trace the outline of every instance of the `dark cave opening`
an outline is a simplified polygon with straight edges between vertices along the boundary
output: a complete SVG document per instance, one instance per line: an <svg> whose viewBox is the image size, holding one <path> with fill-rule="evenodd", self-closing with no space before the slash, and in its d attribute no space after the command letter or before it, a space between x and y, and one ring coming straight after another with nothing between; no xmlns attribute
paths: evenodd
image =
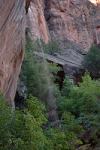
<svg viewBox="0 0 100 150"><path fill-rule="evenodd" d="M58 71L57 76L55 83L57 83L59 86L59 90L61 90L63 86L63 82L65 77L65 74L63 70L59 70L61 71Z"/></svg>
<svg viewBox="0 0 100 150"><path fill-rule="evenodd" d="M16 107L20 109L24 107L25 105L25 101L24 97L19 95L18 91L16 91L15 100L14 98L15 103L15 107Z"/></svg>

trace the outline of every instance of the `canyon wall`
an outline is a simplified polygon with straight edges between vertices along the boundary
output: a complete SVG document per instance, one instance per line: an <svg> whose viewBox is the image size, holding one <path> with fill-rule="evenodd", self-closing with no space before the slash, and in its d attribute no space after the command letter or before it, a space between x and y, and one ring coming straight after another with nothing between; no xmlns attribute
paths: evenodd
<svg viewBox="0 0 100 150"><path fill-rule="evenodd" d="M3 93L4 91L4 96L13 106L14 108L14 100L16 89L18 76L20 71L21 65L23 58L24 54L25 36L26 17L25 4L25 0L0 0L0 89Z"/></svg>
<svg viewBox="0 0 100 150"><path fill-rule="evenodd" d="M45 9L44 1L40 0L31 0L30 8L28 9L27 20L27 25L31 30L31 36L33 39L40 38L41 38L47 43L50 37L47 25L44 14L44 7Z"/></svg>
<svg viewBox="0 0 100 150"><path fill-rule="evenodd" d="M70 48L73 49L80 49L88 51L92 43L96 44L100 44L100 0L95 1L89 0L33 0L20 0L0 0L0 90L4 93L4 97L9 100L10 104L11 102L14 107L14 100L16 89L18 76L19 74L24 54L25 37L26 19L26 13L27 15L27 27L31 28L31 37L34 39L41 38L47 43L50 38L55 37L61 41L61 46L66 49ZM29 6L30 4L30 8L28 8Z"/></svg>
<svg viewBox="0 0 100 150"><path fill-rule="evenodd" d="M70 48L73 49L83 49L86 51L88 51L92 43L93 44L100 44L100 0L73 0L31 0L31 4L27 17L27 24L31 29L31 35L33 39L41 37L46 43L50 38L54 37L58 39L60 39L62 47L66 49Z"/></svg>

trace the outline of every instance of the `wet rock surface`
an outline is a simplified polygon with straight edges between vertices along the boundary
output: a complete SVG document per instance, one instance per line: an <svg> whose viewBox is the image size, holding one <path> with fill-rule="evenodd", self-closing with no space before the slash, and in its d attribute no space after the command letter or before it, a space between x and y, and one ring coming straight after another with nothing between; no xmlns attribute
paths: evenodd
<svg viewBox="0 0 100 150"><path fill-rule="evenodd" d="M31 35L30 33L31 38L35 39L37 38L41 38L47 43L49 39L49 35L50 37L47 25L45 19L44 12L44 8L45 6L43 1L41 0L31 0L30 8L28 9L27 20L27 27L29 27L31 31Z"/></svg>

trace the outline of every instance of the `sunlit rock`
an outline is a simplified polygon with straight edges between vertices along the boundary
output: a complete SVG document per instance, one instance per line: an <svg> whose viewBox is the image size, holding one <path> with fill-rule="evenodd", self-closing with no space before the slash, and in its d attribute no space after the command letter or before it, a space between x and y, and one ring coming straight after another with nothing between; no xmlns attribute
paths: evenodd
<svg viewBox="0 0 100 150"><path fill-rule="evenodd" d="M88 51L92 44L100 44L100 30L99 32L100 21L98 21L100 17L100 0L45 0L47 1L41 0L36 0L31 2L30 10L27 18L28 26L32 29L31 34L33 39L37 38L41 38L45 41L47 42L50 38L54 37L61 40L61 46L66 49L66 48L77 49L83 49L86 51Z"/></svg>
<svg viewBox="0 0 100 150"><path fill-rule="evenodd" d="M25 0L0 0L0 89L3 93L4 91L4 96L12 105L14 108L14 99L16 91L17 81L21 66L24 54L25 35L25 23L26 18L25 13L26 15L25 8Z"/></svg>

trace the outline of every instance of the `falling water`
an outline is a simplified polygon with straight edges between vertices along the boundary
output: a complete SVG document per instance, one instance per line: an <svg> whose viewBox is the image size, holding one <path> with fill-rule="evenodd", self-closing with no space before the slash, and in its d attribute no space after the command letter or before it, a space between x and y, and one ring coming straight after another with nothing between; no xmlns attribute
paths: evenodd
<svg viewBox="0 0 100 150"><path fill-rule="evenodd" d="M49 73L47 63L45 57L43 48L40 38L40 33L38 39L39 37L39 43L42 55L43 61L43 65L45 72L45 79L47 83L48 87L47 94L47 99L46 97L47 101L48 102L46 102L49 108L49 118L51 114L52 118L49 119L52 120L53 123L54 121L58 120L58 117L56 109L56 105L55 100L56 100L53 94L52 85L51 78L50 80ZM31 12L31 16L33 19L34 20L34 16L32 11L30 7L29 10L30 14ZM31 25L33 29L34 26L34 22L33 20Z"/></svg>
<svg viewBox="0 0 100 150"><path fill-rule="evenodd" d="M54 97L52 89L52 84L49 74L47 63L45 57L43 48L40 38L39 39L39 43L41 50L43 58L43 66L45 70L45 78L47 79L45 79L47 83L48 87L47 98L47 104L49 107L49 111L50 109L49 114L50 116L52 113L52 118L49 119L53 121L59 120L58 119L58 117L56 109L55 97Z"/></svg>

